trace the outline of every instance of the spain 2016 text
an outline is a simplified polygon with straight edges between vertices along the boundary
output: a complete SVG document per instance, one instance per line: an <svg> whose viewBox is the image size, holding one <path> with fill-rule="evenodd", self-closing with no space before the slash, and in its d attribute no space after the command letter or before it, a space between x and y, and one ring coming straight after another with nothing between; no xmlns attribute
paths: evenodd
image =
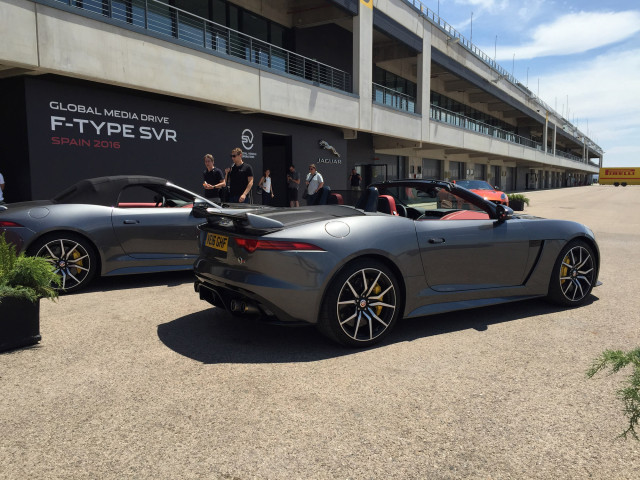
<svg viewBox="0 0 640 480"><path fill-rule="evenodd" d="M53 145L61 145L79 147L97 148L116 149L120 149L120 142L108 141L109 140L88 139L64 137L59 137L55 136L50 138Z"/></svg>

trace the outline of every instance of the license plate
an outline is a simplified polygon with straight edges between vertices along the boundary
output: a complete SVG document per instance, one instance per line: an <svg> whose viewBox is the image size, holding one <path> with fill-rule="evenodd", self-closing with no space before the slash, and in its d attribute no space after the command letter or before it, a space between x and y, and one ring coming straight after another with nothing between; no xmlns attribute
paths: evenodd
<svg viewBox="0 0 640 480"><path fill-rule="evenodd" d="M227 252L228 244L228 237L211 233L207 233L205 244L208 247L225 252Z"/></svg>

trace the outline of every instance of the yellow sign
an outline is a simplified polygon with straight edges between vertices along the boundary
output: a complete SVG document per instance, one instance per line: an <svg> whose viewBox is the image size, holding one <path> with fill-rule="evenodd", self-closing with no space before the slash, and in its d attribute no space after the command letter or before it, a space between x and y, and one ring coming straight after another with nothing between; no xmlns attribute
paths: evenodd
<svg viewBox="0 0 640 480"><path fill-rule="evenodd" d="M373 0L360 0L360 3L367 7L371 9L373 8Z"/></svg>
<svg viewBox="0 0 640 480"><path fill-rule="evenodd" d="M628 168L600 168L598 182L602 185L612 185L616 186L621 185L625 186L628 185L640 185L640 168L626 167Z"/></svg>

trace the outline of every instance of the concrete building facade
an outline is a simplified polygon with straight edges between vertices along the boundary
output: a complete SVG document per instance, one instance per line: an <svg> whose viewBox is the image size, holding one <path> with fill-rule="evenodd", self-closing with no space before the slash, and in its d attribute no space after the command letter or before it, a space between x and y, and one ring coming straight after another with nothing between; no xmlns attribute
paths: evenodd
<svg viewBox="0 0 640 480"><path fill-rule="evenodd" d="M315 163L333 190L346 190L350 168L356 168L366 181L401 178L483 179L507 191L562 187L586 183L602 164L603 150L445 22L417 0L125 0L0 0L0 82L2 155L0 168L6 180L8 202L49 197L80 178L117 174L159 175L199 192L203 155L212 152L219 167L229 166L231 148L241 147L257 178L265 168L271 169L276 193L285 189L285 174L291 163L305 174L309 163Z"/></svg>

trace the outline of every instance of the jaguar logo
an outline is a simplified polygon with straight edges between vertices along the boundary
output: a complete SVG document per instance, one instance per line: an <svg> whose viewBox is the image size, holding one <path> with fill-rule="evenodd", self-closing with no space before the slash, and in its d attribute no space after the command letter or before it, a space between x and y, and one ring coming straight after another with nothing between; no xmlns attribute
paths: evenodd
<svg viewBox="0 0 640 480"><path fill-rule="evenodd" d="M319 146L324 149L330 150L335 156L340 157L340 155L333 146L331 146L328 142L324 140L320 140L319 142Z"/></svg>

